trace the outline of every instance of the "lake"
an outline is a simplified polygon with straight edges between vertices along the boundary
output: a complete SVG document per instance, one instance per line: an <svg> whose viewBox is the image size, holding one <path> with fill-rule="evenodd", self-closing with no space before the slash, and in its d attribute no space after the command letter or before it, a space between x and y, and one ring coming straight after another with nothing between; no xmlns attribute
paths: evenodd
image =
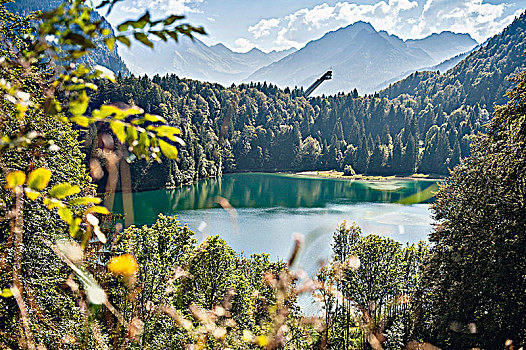
<svg viewBox="0 0 526 350"><path fill-rule="evenodd" d="M400 180L372 181L318 178L304 175L254 173L227 174L220 178L202 180L193 185L180 188L133 193L134 221L136 225L152 224L159 213L167 215L178 215L180 221L195 231L200 241L208 235L220 234L234 250L248 255L255 253L268 253L272 259L287 259L292 250L294 234L299 233L305 236L305 244L298 263L312 276L321 261L327 261L331 254L332 234L338 225L345 220L358 223L365 234L377 234L389 237L404 243L412 243L426 239L433 226L428 204L437 188L436 182L429 180ZM114 208L115 212L122 212L122 199L117 195Z"/></svg>

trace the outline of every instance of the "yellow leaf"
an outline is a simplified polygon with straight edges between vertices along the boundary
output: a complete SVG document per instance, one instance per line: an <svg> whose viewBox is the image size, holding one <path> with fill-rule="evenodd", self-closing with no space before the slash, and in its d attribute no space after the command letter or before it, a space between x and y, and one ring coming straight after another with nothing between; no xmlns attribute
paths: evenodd
<svg viewBox="0 0 526 350"><path fill-rule="evenodd" d="M110 51L113 51L114 46L115 42L115 37L110 37L105 39L104 40L106 44L106 45Z"/></svg>
<svg viewBox="0 0 526 350"><path fill-rule="evenodd" d="M73 215L71 211L71 210L66 207L63 207L58 209L59 216L63 219L62 220L69 224L71 224L73 221Z"/></svg>
<svg viewBox="0 0 526 350"><path fill-rule="evenodd" d="M76 238L76 235L79 230L81 221L81 218L76 217L70 224L69 227L69 231L72 238Z"/></svg>
<svg viewBox="0 0 526 350"><path fill-rule="evenodd" d="M101 199L97 197L78 197L80 198L75 198L70 200L67 202L69 206L75 206L93 204L99 204L101 201Z"/></svg>
<svg viewBox="0 0 526 350"><path fill-rule="evenodd" d="M35 200L41 195L40 192L35 191L28 188L25 188L25 192L27 197L31 200Z"/></svg>
<svg viewBox="0 0 526 350"><path fill-rule="evenodd" d="M166 157L172 159L176 159L178 155L178 151L176 147L160 139L158 140L161 150Z"/></svg>
<svg viewBox="0 0 526 350"><path fill-rule="evenodd" d="M70 118L70 121L75 123L79 125L80 126L85 127L89 126L90 122L90 119L86 117L82 116L75 116Z"/></svg>
<svg viewBox="0 0 526 350"><path fill-rule="evenodd" d="M27 184L28 187L34 190L43 190L47 185L48 184L52 174L50 170L43 168L39 168L33 171L28 175Z"/></svg>
<svg viewBox="0 0 526 350"><path fill-rule="evenodd" d="M126 139L125 125L122 122L118 121L111 121L110 124L110 126L114 133L121 143L124 143Z"/></svg>
<svg viewBox="0 0 526 350"><path fill-rule="evenodd" d="M54 186L53 187L49 192L50 196L58 199L62 199L69 196L80 193L80 187L75 185L75 186L68 183L62 183Z"/></svg>
<svg viewBox="0 0 526 350"><path fill-rule="evenodd" d="M70 99L69 109L70 113L74 115L75 116L80 116L84 114L88 108L89 98L87 95L86 91L82 90L78 95L76 99L73 99L75 98ZM79 124L78 121L77 124Z"/></svg>
<svg viewBox="0 0 526 350"><path fill-rule="evenodd" d="M135 275L139 270L138 264L133 256L129 254L124 254L119 256L113 257L108 264L108 269L113 273L117 275L128 276Z"/></svg>
<svg viewBox="0 0 526 350"><path fill-rule="evenodd" d="M85 214L92 213L96 213L106 215L110 214L110 212L106 207L100 206L91 206L93 207L89 207L86 211Z"/></svg>
<svg viewBox="0 0 526 350"><path fill-rule="evenodd" d="M153 122L157 122L166 123L166 120L162 117L157 115L147 114L147 112L144 116L144 118L146 121Z"/></svg>
<svg viewBox="0 0 526 350"><path fill-rule="evenodd" d="M20 186L24 184L26 178L25 174L21 171L15 171L7 174L6 179L7 183L5 187L7 189L11 189L17 186Z"/></svg>
<svg viewBox="0 0 526 350"><path fill-rule="evenodd" d="M12 289L6 288L5 289L4 288L0 294L1 297L8 298L13 296L13 294L11 290Z"/></svg>
<svg viewBox="0 0 526 350"><path fill-rule="evenodd" d="M258 344L260 346L265 347L269 344L269 340L267 336L263 335L256 337L256 344Z"/></svg>
<svg viewBox="0 0 526 350"><path fill-rule="evenodd" d="M47 207L49 209L66 207L62 201L52 198L44 198L43 202ZM27 194L27 190L26 188L26 192Z"/></svg>

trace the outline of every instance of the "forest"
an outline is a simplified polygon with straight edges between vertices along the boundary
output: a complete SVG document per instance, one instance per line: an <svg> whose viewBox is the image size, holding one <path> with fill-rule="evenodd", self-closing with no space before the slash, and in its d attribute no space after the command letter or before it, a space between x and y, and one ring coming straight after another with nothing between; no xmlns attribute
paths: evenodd
<svg viewBox="0 0 526 350"><path fill-rule="evenodd" d="M81 0L59 3L47 12L18 15L8 10L5 0L0 0L0 89L0 169L0 347L7 349L432 349L514 349L526 345L526 257L526 82L525 49L526 13L447 73L418 72L376 94L361 97L357 92L305 99L302 89L280 89L266 82L227 87L170 76L134 77L123 71L116 76L89 54L99 46L115 55L115 44L153 46L150 35L165 41L204 33L203 28L184 23L180 15L153 21L147 12L135 21L126 21L114 32ZM231 249L221 237L211 235L199 243L194 232L176 218L160 215L153 225L138 227L128 224L101 204L104 197L127 186L137 190L176 186L234 171L291 171L346 168L351 173L402 175L417 172L448 176L431 207L437 223L427 242L404 245L389 238L363 234L357 225L344 222L334 231L331 260L309 279L293 268L302 242L298 236L289 259L272 262L265 253L246 256ZM302 315L297 298L311 293L322 306L323 315ZM104 0L98 5L110 11L116 0Z"/></svg>

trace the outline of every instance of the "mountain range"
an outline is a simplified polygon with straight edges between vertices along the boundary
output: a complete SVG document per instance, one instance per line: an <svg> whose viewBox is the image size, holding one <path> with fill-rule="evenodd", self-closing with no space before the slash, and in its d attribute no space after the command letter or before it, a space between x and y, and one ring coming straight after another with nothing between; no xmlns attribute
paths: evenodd
<svg viewBox="0 0 526 350"><path fill-rule="evenodd" d="M138 43L134 43L131 48L122 47L111 51L101 45L88 56L87 60L107 67L114 71L124 74L153 75L175 74L181 77L220 83L227 86L244 82L264 82L271 83L283 88L296 86L306 88L327 70L333 70L333 79L324 83L316 90L315 94L334 94L341 91L348 92L356 88L362 94L378 91L416 71L429 70L437 70L444 71L453 67L464 58L478 45L468 34L459 34L446 31L420 39L403 40L384 31L376 31L371 24L361 21L328 33L316 40L311 41L299 50L293 48L282 51L273 51L266 53L256 48L244 53L235 52L222 44L209 46L198 39L181 38L178 43L160 41L155 44L155 51ZM59 5L60 0L50 0L46 2L35 0L28 0L7 5L12 11L27 14L31 11L40 10L46 11ZM108 28L112 27L103 19Z"/></svg>
<svg viewBox="0 0 526 350"><path fill-rule="evenodd" d="M305 47L270 65L260 69L249 76L245 81L265 81L274 83L281 87L290 86L308 86L327 70L333 70L333 79L322 84L317 93L333 94L341 91L348 92L355 88L361 93L371 93L387 86L389 81L405 73L432 66L472 49L477 46L477 42L467 34L458 34L450 32L443 32L439 34L434 34L422 39L405 41L384 31L377 32L371 24L364 22L357 22L348 26L326 34L322 38L309 42Z"/></svg>
<svg viewBox="0 0 526 350"><path fill-rule="evenodd" d="M265 53L259 49L255 48L245 53L234 52L222 44L208 46L197 38L191 40L183 36L178 43L160 41L155 43L155 51L140 44L132 45L131 48L119 47L119 53L133 73L141 75L146 74L150 76L156 75L175 74L179 76L193 79L220 83L226 85L239 82L255 71L276 61L295 51L295 49Z"/></svg>
<svg viewBox="0 0 526 350"><path fill-rule="evenodd" d="M248 83L233 87L182 78L175 75L144 77L119 78L116 83L103 82L91 97L92 109L107 101L129 101L144 108L146 112L163 116L168 122L181 128L186 144L181 150L181 161L146 162L136 161L131 163L132 180L137 189L153 189L179 185L225 172L244 171L291 171L332 169L343 170L349 165L357 173L376 175L407 175L415 172L444 175L470 153L469 146L473 135L483 131L490 118L495 104L506 103L505 93L510 87L509 77L526 69L526 61L523 55L526 49L526 12L499 34L488 40L447 71L414 72L407 77L374 94L358 96L354 94L337 94L306 99L301 90L279 88L272 84Z"/></svg>
<svg viewBox="0 0 526 350"><path fill-rule="evenodd" d="M275 84L281 87L307 87L327 70L331 69L334 73L333 80L324 83L316 92L330 94L357 88L360 93L370 93L386 87L392 82L405 77L416 70L431 67L473 49L478 43L467 34L459 34L445 31L439 34L433 34L423 39L405 41L384 31L377 32L371 24L361 21L326 34L321 38L310 42L299 50L292 49L265 53L256 48L244 53L235 52L221 44L209 46L197 39L193 40L183 38L179 43L167 42L158 42L154 51L141 45L134 45L130 48L119 48L119 53L133 73L141 75L146 74L150 76L171 73L187 78L220 83L227 86L233 83L250 82L266 82Z"/></svg>

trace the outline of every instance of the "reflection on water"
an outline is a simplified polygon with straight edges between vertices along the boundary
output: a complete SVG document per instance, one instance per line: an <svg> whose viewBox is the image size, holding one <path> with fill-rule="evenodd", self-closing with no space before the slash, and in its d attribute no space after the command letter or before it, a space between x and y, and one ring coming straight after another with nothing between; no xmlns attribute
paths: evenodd
<svg viewBox="0 0 526 350"><path fill-rule="evenodd" d="M153 223L160 212L166 215L178 215L181 222L187 223L202 239L210 234L220 234L234 249L248 254L266 252L274 259L287 259L292 242L293 233L303 233L306 239L302 262L310 269L315 268L318 261L329 259L332 233L343 220L357 223L367 235L371 233L388 236L401 242L415 242L426 238L431 229L432 220L426 202L430 200L437 189L437 182L425 180L398 180L375 182L314 178L285 174L244 173L225 175L221 178L203 180L193 185L175 189L133 193L135 224L140 225ZM115 211L122 212L122 199L117 195Z"/></svg>
<svg viewBox="0 0 526 350"><path fill-rule="evenodd" d="M398 180L378 182L356 181L333 179L308 178L300 176L284 174L272 174L249 173L245 174L228 174L220 178L203 180L193 185L175 189L141 192L133 194L135 218L136 224L151 224L159 213L170 214L180 213L184 211L220 207L217 198L225 198L235 209L246 208L271 208L276 211L280 208L326 208L329 204L376 203L400 203L407 204L429 200L429 198L419 198L420 193L433 193L436 185L434 181L420 180ZM115 210L122 212L122 201L117 200Z"/></svg>

